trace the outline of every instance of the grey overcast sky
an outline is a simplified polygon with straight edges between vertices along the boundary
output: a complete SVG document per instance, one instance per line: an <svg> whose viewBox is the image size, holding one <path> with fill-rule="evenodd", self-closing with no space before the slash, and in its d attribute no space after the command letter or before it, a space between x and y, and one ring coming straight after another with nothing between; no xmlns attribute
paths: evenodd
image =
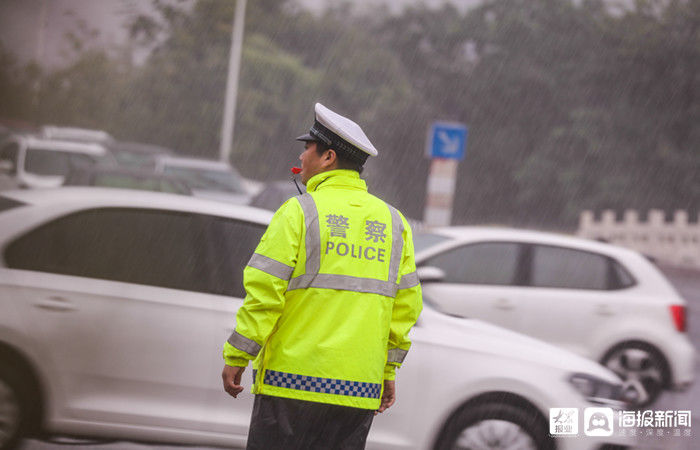
<svg viewBox="0 0 700 450"><path fill-rule="evenodd" d="M63 65L71 59L71 46L65 35L69 32L76 33L80 28L79 24L82 20L86 28L98 30L99 34L92 45L114 49L125 43L126 37L125 23L134 16L151 10L151 0L0 0L0 41L6 49L12 50L23 63L35 58L39 58L44 66L55 67ZM449 0L355 0L351 2L361 11L379 5L388 5L391 10L396 11L407 5L422 3L432 7L438 7ZM314 9L326 7L332 0L294 0L305 7ZM482 0L452 0L451 3L465 9L479 4ZM42 35L42 4L45 4L45 15ZM43 39L43 47L37 44Z"/></svg>
<svg viewBox="0 0 700 450"><path fill-rule="evenodd" d="M23 61L39 57L43 64L54 67L62 65L71 56L71 47L65 35L70 32L76 33L80 28L80 21L84 22L86 28L98 30L99 34L93 44L109 48L125 43L126 33L123 25L132 17L150 10L150 0L0 0L0 41L6 49L10 49ZM42 4L45 13L42 37ZM43 39L43 50L36 44Z"/></svg>

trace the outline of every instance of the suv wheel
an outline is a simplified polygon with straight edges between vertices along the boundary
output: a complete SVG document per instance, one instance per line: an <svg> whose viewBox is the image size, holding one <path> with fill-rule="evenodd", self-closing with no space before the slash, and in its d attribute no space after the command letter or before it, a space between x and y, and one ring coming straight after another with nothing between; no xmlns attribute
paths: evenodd
<svg viewBox="0 0 700 450"><path fill-rule="evenodd" d="M452 416L444 427L443 432L436 446L436 450L519 449L528 450L545 450L554 449L554 441L549 435L546 423L541 418L524 408L505 403L490 402L467 406Z"/></svg>

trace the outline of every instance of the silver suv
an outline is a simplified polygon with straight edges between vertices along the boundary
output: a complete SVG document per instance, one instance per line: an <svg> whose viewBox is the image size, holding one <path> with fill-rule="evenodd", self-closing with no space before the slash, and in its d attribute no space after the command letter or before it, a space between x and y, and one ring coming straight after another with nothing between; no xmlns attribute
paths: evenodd
<svg viewBox="0 0 700 450"><path fill-rule="evenodd" d="M74 168L89 167L99 164L114 164L114 160L110 153L102 146L98 144L47 139L23 135L12 135L0 144L0 189L17 188L45 188L61 186L69 172Z"/></svg>

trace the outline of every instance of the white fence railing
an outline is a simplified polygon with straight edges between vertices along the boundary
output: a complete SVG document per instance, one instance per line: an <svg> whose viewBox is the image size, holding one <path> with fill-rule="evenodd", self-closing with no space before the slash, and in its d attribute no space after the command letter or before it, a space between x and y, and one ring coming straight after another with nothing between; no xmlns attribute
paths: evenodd
<svg viewBox="0 0 700 450"><path fill-rule="evenodd" d="M630 248L655 258L660 262L687 267L700 268L700 214L694 223L688 222L688 212L681 210L675 211L674 220L666 223L664 211L653 209L648 212L647 222L640 222L637 210L625 210L622 221L617 221L615 212L611 210L603 210L601 219L597 222L593 212L589 210L583 211L580 216L578 234L579 236L592 239L603 239L610 243Z"/></svg>

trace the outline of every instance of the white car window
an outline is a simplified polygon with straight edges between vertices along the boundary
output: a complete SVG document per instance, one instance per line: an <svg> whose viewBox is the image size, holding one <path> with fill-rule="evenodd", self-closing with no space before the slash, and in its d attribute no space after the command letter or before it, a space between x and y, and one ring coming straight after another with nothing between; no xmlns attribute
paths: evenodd
<svg viewBox="0 0 700 450"><path fill-rule="evenodd" d="M0 195L0 212L6 211L16 207L22 206L25 204Z"/></svg>
<svg viewBox="0 0 700 450"><path fill-rule="evenodd" d="M501 285L512 285L516 283L518 270L518 262L520 250L520 244L499 242L487 242L467 245L450 250L431 258L421 265L438 267L445 272L444 282L451 283Z"/></svg>
<svg viewBox="0 0 700 450"><path fill-rule="evenodd" d="M607 289L608 281L608 261L606 257L594 253L552 246L535 245L533 249L532 266L532 285L536 287L551 287L575 289Z"/></svg>
<svg viewBox="0 0 700 450"><path fill-rule="evenodd" d="M9 173L11 175L16 175L17 171L17 162L18 158L19 148L18 143L12 142L7 144L0 149L0 161L7 161L12 163L12 168Z"/></svg>
<svg viewBox="0 0 700 450"><path fill-rule="evenodd" d="M5 259L9 267L14 268L164 287L169 288L200 291L205 289L198 243L204 238L193 215L150 210L107 208L79 212L57 219L34 230L12 242L6 249Z"/></svg>
<svg viewBox="0 0 700 450"><path fill-rule="evenodd" d="M211 217L207 222L205 233L207 237L204 243L206 248L206 259L205 264L209 278L209 291L213 293L242 298L246 295L243 288L243 271L259 242L266 228L264 225L217 217Z"/></svg>
<svg viewBox="0 0 700 450"><path fill-rule="evenodd" d="M635 285L636 283L635 279L632 276L621 264L615 261L611 261L613 272L614 274L612 286L609 287L612 289L620 289L629 287Z"/></svg>
<svg viewBox="0 0 700 450"><path fill-rule="evenodd" d="M105 208L80 212L57 219L30 232L12 242L5 251L5 260L10 268L102 279L223 295L243 297L242 272L265 230L263 225L202 215L156 210Z"/></svg>

